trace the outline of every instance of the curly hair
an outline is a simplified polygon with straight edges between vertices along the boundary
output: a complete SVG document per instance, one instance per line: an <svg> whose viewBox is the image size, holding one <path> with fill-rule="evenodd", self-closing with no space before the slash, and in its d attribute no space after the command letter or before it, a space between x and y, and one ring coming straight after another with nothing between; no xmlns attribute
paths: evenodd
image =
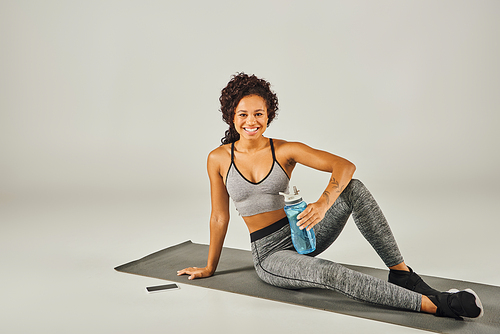
<svg viewBox="0 0 500 334"><path fill-rule="evenodd" d="M229 125L229 129L225 132L225 136L221 140L221 144L228 144L237 141L240 137L234 126L234 116L235 110L241 99L246 96L253 95L257 95L261 97L265 100L268 114L268 126L277 115L278 107L278 99L275 93L271 90L269 82L263 79L259 79L254 75L248 75L242 72L234 75L232 77L225 88L221 90L221 95L219 99L221 105L220 110L222 113L223 120Z"/></svg>

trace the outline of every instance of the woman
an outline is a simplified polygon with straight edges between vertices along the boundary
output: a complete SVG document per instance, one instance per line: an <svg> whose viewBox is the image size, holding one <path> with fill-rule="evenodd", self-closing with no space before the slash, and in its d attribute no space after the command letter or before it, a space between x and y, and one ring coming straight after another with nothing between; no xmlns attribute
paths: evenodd
<svg viewBox="0 0 500 334"><path fill-rule="evenodd" d="M263 135L278 111L278 100L267 81L240 72L233 77L223 90L220 99L223 119L229 126L221 145L209 154L207 166L211 188L210 244L207 264L205 268L190 267L178 271L178 275L188 274L190 279L209 277L215 273L229 222L229 198L231 197L249 229L255 269L262 280L278 287L294 289L314 287L335 290L355 299L367 302L454 318L482 316L483 310L478 297L472 290L439 292L431 288L414 272L404 262L392 233L379 207L365 186L359 180L351 179L356 169L352 163L338 156L311 148L301 143L267 138ZM286 191L293 170L297 163L331 174L330 181L318 201L308 204L307 208L298 216L300 229L314 229L317 241L317 248L312 254L300 255L294 250L290 236L290 229L284 210L284 198L278 193ZM389 283L349 269L336 263L314 257L329 247L339 235L351 214L359 230L370 243L390 270Z"/></svg>

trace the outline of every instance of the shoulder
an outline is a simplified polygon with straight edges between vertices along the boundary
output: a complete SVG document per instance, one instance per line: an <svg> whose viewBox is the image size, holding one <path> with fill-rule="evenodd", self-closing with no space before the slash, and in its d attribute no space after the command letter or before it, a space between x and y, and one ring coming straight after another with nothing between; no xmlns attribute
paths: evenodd
<svg viewBox="0 0 500 334"><path fill-rule="evenodd" d="M301 150L309 148L309 146L300 142L296 142L288 141L280 139L273 139L273 143L277 152L278 150L282 153L290 153L297 152L297 150Z"/></svg>
<svg viewBox="0 0 500 334"><path fill-rule="evenodd" d="M218 147L211 151L208 156L208 159L211 160L215 161L229 157L230 159L231 151L231 144L226 144Z"/></svg>
<svg viewBox="0 0 500 334"><path fill-rule="evenodd" d="M302 155L310 149L308 146L300 142L296 142L279 139L273 139L273 141L275 148L276 155L278 160L282 162L287 166L295 166L295 165L299 159L298 157Z"/></svg>
<svg viewBox="0 0 500 334"><path fill-rule="evenodd" d="M229 164L231 160L231 144L225 144L227 145L222 145L218 147L213 150L208 154L207 163L207 168L210 170L215 170L219 171L225 166Z"/></svg>

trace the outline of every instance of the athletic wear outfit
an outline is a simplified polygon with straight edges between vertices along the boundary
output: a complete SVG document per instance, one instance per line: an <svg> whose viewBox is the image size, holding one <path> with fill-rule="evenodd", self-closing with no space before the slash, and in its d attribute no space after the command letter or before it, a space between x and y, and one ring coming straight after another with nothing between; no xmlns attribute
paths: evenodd
<svg viewBox="0 0 500 334"><path fill-rule="evenodd" d="M244 217L277 210L284 208L284 197L278 194L287 190L289 181L289 177L276 159L273 142L270 138L270 143L273 159L273 163L270 171L262 180L256 183L250 181L245 178L237 168L234 162L234 143L232 143L231 150L231 164L228 170L226 178L226 187L229 194L232 199L239 214Z"/></svg>
<svg viewBox="0 0 500 334"><path fill-rule="evenodd" d="M251 233L251 246L254 264L258 276L264 281L272 285L289 289L312 288L323 288L337 291L355 299L376 304L416 311L420 311L422 295L418 293L399 286L347 268L337 263L315 257L329 247L339 235L351 214L358 228L388 267L402 263L403 259L389 226L381 210L367 188L359 180L353 179L326 213L324 219L313 227L316 237L317 249L312 253L303 256L296 252L292 244L290 228L286 217L265 228ZM276 159L272 138L270 140L273 162L272 168L266 177L258 183L249 182L238 170L234 161L234 142L231 149L231 164L226 177L226 188L238 211L243 216L250 216L258 213L276 210L284 207L283 197L277 193L287 190L289 177ZM436 291L429 287L413 272L406 274L391 270L393 282L400 285L397 280L419 282L416 291L423 284L432 291Z"/></svg>

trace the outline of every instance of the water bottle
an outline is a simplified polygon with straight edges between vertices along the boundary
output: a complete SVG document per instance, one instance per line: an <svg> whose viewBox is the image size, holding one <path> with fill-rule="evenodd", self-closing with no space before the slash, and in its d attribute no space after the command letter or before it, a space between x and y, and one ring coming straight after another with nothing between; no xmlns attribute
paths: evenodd
<svg viewBox="0 0 500 334"><path fill-rule="evenodd" d="M314 251L316 248L316 238L313 229L307 231L305 228L301 230L297 224L297 217L307 206L307 205L298 194L299 192L295 186L293 186L293 194L279 193L285 197L285 205L284 209L290 223L292 243L299 254L307 254Z"/></svg>

